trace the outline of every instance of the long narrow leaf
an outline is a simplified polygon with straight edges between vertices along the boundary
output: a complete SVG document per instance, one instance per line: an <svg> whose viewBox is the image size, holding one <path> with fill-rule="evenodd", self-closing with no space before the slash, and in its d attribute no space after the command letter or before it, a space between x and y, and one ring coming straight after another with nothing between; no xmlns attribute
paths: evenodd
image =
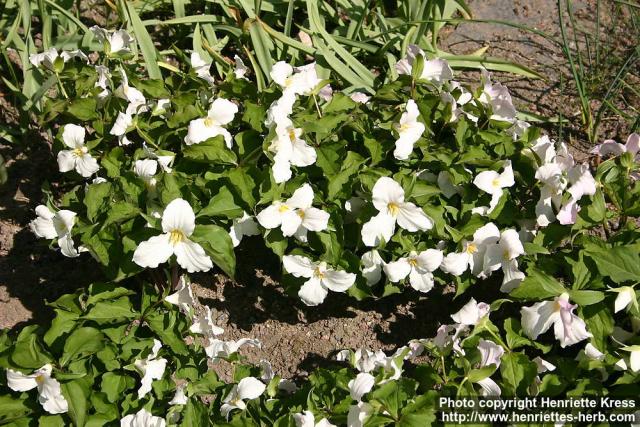
<svg viewBox="0 0 640 427"><path fill-rule="evenodd" d="M157 63L158 59L157 60L156 50L152 40L141 20L132 3L126 3L130 20L141 50L150 79L162 79L162 74Z"/></svg>

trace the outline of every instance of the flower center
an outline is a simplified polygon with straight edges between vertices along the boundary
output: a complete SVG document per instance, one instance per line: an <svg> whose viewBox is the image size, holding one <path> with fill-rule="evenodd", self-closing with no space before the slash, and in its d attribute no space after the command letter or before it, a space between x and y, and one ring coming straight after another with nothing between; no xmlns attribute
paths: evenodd
<svg viewBox="0 0 640 427"><path fill-rule="evenodd" d="M289 206L285 204L281 204L278 209L279 212L282 213L286 212L290 210L290 208Z"/></svg>
<svg viewBox="0 0 640 427"><path fill-rule="evenodd" d="M291 129L288 134L289 134L290 141L293 142L295 141L297 137L296 136L295 129Z"/></svg>
<svg viewBox="0 0 640 427"><path fill-rule="evenodd" d="M417 267L418 264L416 258L410 258L409 257L408 262L412 267Z"/></svg>
<svg viewBox="0 0 640 427"><path fill-rule="evenodd" d="M171 245L175 245L185 240L185 238L184 234L181 230L175 229L170 232L169 238L169 242Z"/></svg>
<svg viewBox="0 0 640 427"><path fill-rule="evenodd" d="M45 380L45 379L44 375L37 375L35 379L38 384L43 384Z"/></svg>
<svg viewBox="0 0 640 427"><path fill-rule="evenodd" d="M300 209L296 211L297 215L302 219L306 218L305 217L305 213L303 209Z"/></svg>
<svg viewBox="0 0 640 427"><path fill-rule="evenodd" d="M314 277L316 277L320 279L324 278L324 274L320 269L319 267L316 267L313 273Z"/></svg>
<svg viewBox="0 0 640 427"><path fill-rule="evenodd" d="M508 250L504 250L503 253L503 258L506 262L507 261L510 259L510 255Z"/></svg>
<svg viewBox="0 0 640 427"><path fill-rule="evenodd" d="M217 123L213 118L209 117L208 117L204 119L204 123L206 127L212 127L216 125Z"/></svg>
<svg viewBox="0 0 640 427"><path fill-rule="evenodd" d="M472 243L471 243L467 246L466 251L468 254L472 254L476 252L477 252L478 249L476 245Z"/></svg>
<svg viewBox="0 0 640 427"><path fill-rule="evenodd" d="M497 178L492 181L492 186L495 188L499 188L500 186L500 182L498 178Z"/></svg>
<svg viewBox="0 0 640 427"><path fill-rule="evenodd" d="M399 211L399 206L398 204L394 202L390 202L389 204L388 202L388 211L393 217L397 216L397 215Z"/></svg>
<svg viewBox="0 0 640 427"><path fill-rule="evenodd" d="M73 156L76 157L82 157L87 151L86 147L79 147L81 148L76 148L73 150L72 151Z"/></svg>

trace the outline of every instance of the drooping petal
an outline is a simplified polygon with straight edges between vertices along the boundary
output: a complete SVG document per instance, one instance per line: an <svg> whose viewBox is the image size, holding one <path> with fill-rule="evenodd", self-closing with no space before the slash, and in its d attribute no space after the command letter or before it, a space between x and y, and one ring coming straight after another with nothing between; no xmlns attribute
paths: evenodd
<svg viewBox="0 0 640 427"><path fill-rule="evenodd" d="M412 203L404 202L399 208L397 216L397 222L400 227L410 232L414 232L419 230L424 231L431 229L433 226L433 221L425 214L423 210Z"/></svg>
<svg viewBox="0 0 640 427"><path fill-rule="evenodd" d="M69 233L58 238L58 245L60 248L63 255L70 258L74 258L79 256L79 252L75 248L73 240Z"/></svg>
<svg viewBox="0 0 640 427"><path fill-rule="evenodd" d="M57 158L58 165L59 167L59 171L64 173L75 169L76 159L72 151L68 150L63 150L58 153Z"/></svg>
<svg viewBox="0 0 640 427"><path fill-rule="evenodd" d="M84 146L85 136L86 131L84 127L73 124L66 124L64 128L62 136L63 141L66 146L72 149L81 148Z"/></svg>
<svg viewBox="0 0 640 427"><path fill-rule="evenodd" d="M235 115L238 111L238 106L234 103L226 99L222 98L218 98L213 101L209 109L208 114L208 118L215 120L217 124L221 125L225 125L233 121Z"/></svg>
<svg viewBox="0 0 640 427"><path fill-rule="evenodd" d="M501 390L499 386L489 377L488 377L476 382L481 388L480 395L486 397L496 397L501 395Z"/></svg>
<svg viewBox="0 0 640 427"><path fill-rule="evenodd" d="M455 276L459 276L463 274L467 269L469 265L470 255L465 251L458 253L455 252L447 254L444 258L441 267L441 269L446 272Z"/></svg>
<svg viewBox="0 0 640 427"><path fill-rule="evenodd" d="M238 397L243 400L249 400L254 399L258 397L264 392L266 388L265 384L260 381L256 378L252 377L244 377L238 384Z"/></svg>
<svg viewBox="0 0 640 427"><path fill-rule="evenodd" d="M363 225L361 232L362 241L367 246L377 246L383 241L388 242L394 234L396 221L392 216L385 212L380 212L379 214L371 218L368 222Z"/></svg>
<svg viewBox="0 0 640 427"><path fill-rule="evenodd" d="M60 383L49 375L44 375L38 384L39 398L39 402L48 413L53 414L59 414L68 412L68 403L62 393Z"/></svg>
<svg viewBox="0 0 640 427"><path fill-rule="evenodd" d="M37 374L26 375L20 372L11 369L7 369L6 374L7 381L7 385L11 390L16 391L22 392L31 390L37 387L38 384L36 378Z"/></svg>
<svg viewBox="0 0 640 427"><path fill-rule="evenodd" d="M173 247L169 242L169 234L165 233L157 236L152 237L148 240L140 243L136 249L133 256L133 261L142 267L149 268L156 268L160 264L166 262L173 254Z"/></svg>
<svg viewBox="0 0 640 427"><path fill-rule="evenodd" d="M195 228L195 215L190 205L185 199L177 198L170 202L165 209L162 216L162 228L164 233L169 233L175 230L183 233L187 237L191 236Z"/></svg>
<svg viewBox="0 0 640 427"><path fill-rule="evenodd" d="M425 293L430 291L434 285L434 278L432 273L427 271L423 272L420 272L416 269L412 269L409 275L409 282L412 288L417 291Z"/></svg>
<svg viewBox="0 0 640 427"><path fill-rule="evenodd" d="M36 236L41 238L52 239L57 237L57 233L54 225L53 220L55 213L50 210L47 206L43 205L38 205L36 209L37 218L36 218L30 222L30 228Z"/></svg>
<svg viewBox="0 0 640 427"><path fill-rule="evenodd" d="M304 210L302 221L301 225L305 228L310 231L322 231L327 229L328 223L330 216L326 211L312 207L311 207Z"/></svg>
<svg viewBox="0 0 640 427"><path fill-rule="evenodd" d="M355 379L349 381L348 385L352 399L353 399L359 402L365 394L369 393L375 384L375 377L368 373L359 373Z"/></svg>
<svg viewBox="0 0 640 427"><path fill-rule="evenodd" d="M532 339L536 339L541 334L547 331L555 322L559 320L559 314L556 308L556 301L544 301L535 304L530 307L523 307L521 310L521 322L524 333Z"/></svg>
<svg viewBox="0 0 640 427"><path fill-rule="evenodd" d="M444 257L443 252L437 249L428 249L419 253L416 258L417 267L418 267L427 271L432 272L439 268L443 261Z"/></svg>
<svg viewBox="0 0 640 427"><path fill-rule="evenodd" d="M458 324L474 326L478 324L481 319L489 314L490 308L488 304L482 302L478 304L475 299L471 298L469 302L462 307L459 311L451 315L451 318Z"/></svg>
<svg viewBox="0 0 640 427"><path fill-rule="evenodd" d="M213 266L211 258L206 253L201 245L188 239L185 239L175 245L173 249L177 259L178 264L189 272L191 273L201 271L209 271Z"/></svg>
<svg viewBox="0 0 640 427"><path fill-rule="evenodd" d="M316 306L322 303L328 294L328 290L324 287L319 279L315 277L312 277L303 284L298 293L298 295L305 304L309 306Z"/></svg>
<svg viewBox="0 0 640 427"><path fill-rule="evenodd" d="M177 288L176 292L165 297L164 300L169 303L175 305L179 307L184 314L189 314L191 310L196 304L196 300L189 282L184 277L180 277Z"/></svg>
<svg viewBox="0 0 640 427"><path fill-rule="evenodd" d="M271 229L276 228L280 226L282 222L282 212L280 211L281 205L279 204L273 204L266 208L259 213L256 217L258 221L261 226L267 229Z"/></svg>
<svg viewBox="0 0 640 427"><path fill-rule="evenodd" d="M300 227L302 223L302 219L297 210L288 209L281 214L282 220L281 229L283 236L288 237L294 235Z"/></svg>
<svg viewBox="0 0 640 427"><path fill-rule="evenodd" d="M81 176L86 178L97 172L100 168L98 164L97 160L87 153L84 154L76 158L75 165L76 170Z"/></svg>
<svg viewBox="0 0 640 427"><path fill-rule="evenodd" d="M324 277L321 279L322 285L335 292L344 292L354 284L356 279L356 275L352 273L348 273L344 271L338 270L328 270L323 273Z"/></svg>
<svg viewBox="0 0 640 427"><path fill-rule="evenodd" d="M502 268L504 276L502 286L501 284L500 291L503 292L508 293L519 286L519 285L524 279L526 277L524 273L520 271L518 267L518 263L516 259L514 259L507 261L503 261Z"/></svg>
<svg viewBox="0 0 640 427"><path fill-rule="evenodd" d="M312 262L309 258L298 255L285 255L282 259L284 268L287 272L295 277L300 277L311 278L316 268L316 264Z"/></svg>
<svg viewBox="0 0 640 427"><path fill-rule="evenodd" d="M369 251L362 255L361 260L362 266L361 270L363 275L367 281L367 284L371 286L379 282L381 278L381 274L385 263L379 254L377 250L373 250Z"/></svg>
<svg viewBox="0 0 640 427"><path fill-rule="evenodd" d="M383 268L387 276L391 282L398 282L402 280L408 276L411 271L411 266L407 258L401 258L396 261L385 264Z"/></svg>

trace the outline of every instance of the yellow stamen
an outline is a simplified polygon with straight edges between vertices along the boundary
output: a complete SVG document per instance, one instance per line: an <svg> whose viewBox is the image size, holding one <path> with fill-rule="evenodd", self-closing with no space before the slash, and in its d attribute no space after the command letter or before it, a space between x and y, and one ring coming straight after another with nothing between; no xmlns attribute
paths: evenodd
<svg viewBox="0 0 640 427"><path fill-rule="evenodd" d="M212 118L208 117L204 119L204 123L206 127L211 127L215 125L216 125L216 121Z"/></svg>
<svg viewBox="0 0 640 427"><path fill-rule="evenodd" d="M290 207L285 204L281 204L278 209L279 212L282 213L283 213L290 210Z"/></svg>
<svg viewBox="0 0 640 427"><path fill-rule="evenodd" d="M177 229L175 229L170 232L169 241L170 245L175 245L185 240L185 237L182 231Z"/></svg>
<svg viewBox="0 0 640 427"><path fill-rule="evenodd" d="M389 203L388 204L388 211L393 217L397 216L397 215L399 211L399 206L395 202L391 202Z"/></svg>
<svg viewBox="0 0 640 427"><path fill-rule="evenodd" d="M296 212L298 216L302 219L304 219L305 215L305 214L304 210L300 209L301 210L297 210L297 212Z"/></svg>
<svg viewBox="0 0 640 427"><path fill-rule="evenodd" d="M35 379L38 384L40 384L44 383L45 379L43 375L37 375Z"/></svg>
<svg viewBox="0 0 640 427"><path fill-rule="evenodd" d="M504 250L503 255L503 259L507 261L510 259L510 255L508 250Z"/></svg>
<svg viewBox="0 0 640 427"><path fill-rule="evenodd" d="M492 181L492 186L497 188L500 187L500 182L498 178L497 178Z"/></svg>
<svg viewBox="0 0 640 427"><path fill-rule="evenodd" d="M292 143L293 142L295 141L297 137L295 131L295 129L291 129L289 132L289 137Z"/></svg>
<svg viewBox="0 0 640 427"><path fill-rule="evenodd" d="M408 262L411 266L416 267L417 265L417 260L414 258L409 258Z"/></svg>
<svg viewBox="0 0 640 427"><path fill-rule="evenodd" d="M472 243L467 246L466 251L468 254L472 254L476 252L478 250L476 245Z"/></svg>
<svg viewBox="0 0 640 427"><path fill-rule="evenodd" d="M81 157L85 154L85 150L82 148L75 148L72 152L74 157Z"/></svg>
<svg viewBox="0 0 640 427"><path fill-rule="evenodd" d="M314 276L320 279L324 278L324 274L320 269L319 267L316 267L313 274L314 274Z"/></svg>

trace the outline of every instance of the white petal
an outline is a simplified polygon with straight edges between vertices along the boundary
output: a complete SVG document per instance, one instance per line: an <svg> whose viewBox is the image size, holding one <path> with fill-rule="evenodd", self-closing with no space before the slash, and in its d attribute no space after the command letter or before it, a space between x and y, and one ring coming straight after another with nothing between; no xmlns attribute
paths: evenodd
<svg viewBox="0 0 640 427"><path fill-rule="evenodd" d="M516 259L511 260L502 262L502 266L503 273L504 275L503 282L500 289L501 292L509 293L519 285L525 278L525 274L518 269L518 264Z"/></svg>
<svg viewBox="0 0 640 427"><path fill-rule="evenodd" d="M383 268L387 276L391 282L398 282L402 280L408 276L411 271L411 266L409 263L407 258L401 258L396 261L385 264Z"/></svg>
<svg viewBox="0 0 640 427"><path fill-rule="evenodd" d="M141 386L138 390L138 398L141 399L151 391L153 381L161 379L166 369L167 360L163 358L158 359L148 360L139 360L135 361L135 366L140 370L143 375L141 382Z"/></svg>
<svg viewBox="0 0 640 427"><path fill-rule="evenodd" d="M322 303L326 297L328 293L327 288L323 287L319 279L315 277L312 277L303 284L298 293L298 295L305 304L309 306L316 306Z"/></svg>
<svg viewBox="0 0 640 427"><path fill-rule="evenodd" d="M293 235L297 232L300 227L302 223L302 219L297 211L290 209L282 213L282 220L281 229L283 236L288 237Z"/></svg>
<svg viewBox="0 0 640 427"><path fill-rule="evenodd" d="M469 302L462 307L459 311L450 317L457 323L464 325L477 325L480 320L489 313L490 309L489 305L485 303L477 303L475 299L471 298Z"/></svg>
<svg viewBox="0 0 640 427"><path fill-rule="evenodd" d="M434 285L434 281L433 274L427 271L423 272L419 272L415 269L412 269L409 276L409 282L412 288L420 292L424 293L428 292L432 289Z"/></svg>
<svg viewBox="0 0 640 427"><path fill-rule="evenodd" d="M291 155L290 160L293 165L302 167L304 166L308 166L316 162L317 156L315 149L307 144L304 140L297 139L293 142Z"/></svg>
<svg viewBox="0 0 640 427"><path fill-rule="evenodd" d="M58 238L58 245L60 248L63 255L70 258L74 258L79 256L79 252L75 248L73 240L69 233L65 235Z"/></svg>
<svg viewBox="0 0 640 427"><path fill-rule="evenodd" d="M367 284L371 286L379 282L381 278L381 275L384 263L377 250L371 250L362 255L361 260L362 265L361 270L363 275L367 281Z"/></svg>
<svg viewBox="0 0 640 427"><path fill-rule="evenodd" d="M443 252L439 250L435 249L428 249L421 252L416 258L417 266L422 269L432 272L439 268L443 261L444 257Z"/></svg>
<svg viewBox="0 0 640 427"><path fill-rule="evenodd" d="M276 183L280 183L288 181L292 177L291 164L288 158L281 158L277 156L273 159L275 160L272 169L273 176Z"/></svg>
<svg viewBox="0 0 640 427"><path fill-rule="evenodd" d="M501 361L501 357L504 355L505 351L502 346L498 345L491 341L481 339L478 343L478 349L481 356L480 367L485 367L490 365L494 365L499 368Z"/></svg>
<svg viewBox="0 0 640 427"><path fill-rule="evenodd" d="M368 373L359 373L354 380L349 381L348 385L352 399L360 401L364 395L371 391L371 390L375 384L375 377Z"/></svg>
<svg viewBox="0 0 640 427"><path fill-rule="evenodd" d="M356 275L352 273L348 273L344 271L328 270L323 273L324 277L321 279L322 285L335 292L344 292L349 288L355 283Z"/></svg>
<svg viewBox="0 0 640 427"><path fill-rule="evenodd" d="M178 198L170 202L165 209L162 216L162 228L165 233L170 233L171 231L178 230L188 237L192 234L195 227L195 215L189 203L185 199Z"/></svg>
<svg viewBox="0 0 640 427"><path fill-rule="evenodd" d="M501 390L499 386L491 378L487 377L477 382L478 385L480 385L482 389L480 393L482 396L489 397L496 397L501 395Z"/></svg>
<svg viewBox="0 0 640 427"><path fill-rule="evenodd" d="M77 172L82 176L86 178L97 172L100 168L96 159L89 154L86 153L76 158L75 167Z"/></svg>
<svg viewBox="0 0 640 427"><path fill-rule="evenodd" d="M615 307L614 312L616 313L623 310L633 302L636 298L635 292L632 287L627 286L625 287L618 288L618 295L615 300L614 307Z"/></svg>
<svg viewBox="0 0 640 427"><path fill-rule="evenodd" d="M499 181L500 175L495 171L483 171L476 176L473 182L476 187L487 193L492 194L498 192L502 193L501 187L499 185Z"/></svg>
<svg viewBox="0 0 640 427"><path fill-rule="evenodd" d="M399 205L404 202L404 191L400 185L390 177L380 177L377 181L372 190L372 201L377 210L387 213L389 208L389 204L392 203Z"/></svg>
<svg viewBox="0 0 640 427"><path fill-rule="evenodd" d="M382 241L389 242L395 231L395 219L390 215L385 212L380 212L379 214L371 218L368 222L363 225L361 232L362 241L367 246L378 246Z"/></svg>
<svg viewBox="0 0 640 427"><path fill-rule="evenodd" d="M280 61L274 64L270 73L271 78L280 86L285 86L286 80L293 72L293 67L285 62L284 61Z"/></svg>
<svg viewBox="0 0 640 427"><path fill-rule="evenodd" d="M53 219L55 215L54 212L50 211L49 208L43 205L38 205L36 209L37 218L30 222L30 228L35 235L39 237L48 239L52 239L57 237L57 233L53 223Z"/></svg>
<svg viewBox="0 0 640 427"><path fill-rule="evenodd" d="M220 125L225 125L233 121L235 115L238 111L238 106L234 103L226 99L222 98L217 98L211 105L208 113L208 117L216 121Z"/></svg>
<svg viewBox="0 0 640 427"><path fill-rule="evenodd" d="M306 183L299 188L298 188L286 202L287 205L293 208L298 208L303 209L310 208L312 205L314 194L313 190L309 184Z"/></svg>
<svg viewBox="0 0 640 427"><path fill-rule="evenodd" d="M22 392L31 390L37 387L38 384L36 380L37 374L26 375L19 372L11 369L7 369L6 374L7 380L7 384L10 389L14 391L18 391Z"/></svg>
<svg viewBox="0 0 640 427"><path fill-rule="evenodd" d="M213 267L212 261L200 244L199 244L188 239L184 239L184 240L176 244L173 249L179 265L190 273L201 271L201 272L208 271Z"/></svg>
<svg viewBox="0 0 640 427"><path fill-rule="evenodd" d="M213 323L211 309L207 306L205 306L205 311L197 316L194 322L190 328L190 332L207 336L214 336L222 334L224 330Z"/></svg>
<svg viewBox="0 0 640 427"><path fill-rule="evenodd" d="M238 397L243 400L249 400L254 399L258 397L263 393L266 388L265 384L260 381L256 378L252 377L246 377L241 380L238 384Z"/></svg>
<svg viewBox="0 0 640 427"><path fill-rule="evenodd" d="M182 277L179 278L178 286L177 291L171 294L164 298L165 301L176 306L180 307L181 311L189 315L191 309L195 306L196 302L189 282Z"/></svg>
<svg viewBox="0 0 640 427"><path fill-rule="evenodd" d="M425 214L423 210L412 203L403 203L399 208L397 218L397 222L399 226L408 231L413 232L420 230L425 231L431 229L433 226L433 221Z"/></svg>
<svg viewBox="0 0 640 427"><path fill-rule="evenodd" d="M311 207L304 210L304 216L302 219L302 226L310 231L322 231L327 229L329 219L330 215L326 212L320 209L315 208Z"/></svg>
<svg viewBox="0 0 640 427"><path fill-rule="evenodd" d="M259 213L256 218L261 226L267 229L271 229L276 228L280 226L282 222L282 213L280 210L281 204L276 203L268 207Z"/></svg>
<svg viewBox="0 0 640 427"><path fill-rule="evenodd" d="M85 135L85 131L84 127L72 124L66 124L64 128L62 136L63 141L66 146L72 149L78 148L82 148L84 145Z"/></svg>
<svg viewBox="0 0 640 427"><path fill-rule="evenodd" d="M547 331L551 326L555 322L559 319L559 315L556 309L556 301L546 301L537 303L530 307L523 307L521 310L521 322L523 330L528 337L535 339L541 334Z"/></svg>
<svg viewBox="0 0 640 427"><path fill-rule="evenodd" d="M59 171L64 173L75 169L76 159L72 151L68 150L63 150L58 153L57 158L58 165L59 167Z"/></svg>
<svg viewBox="0 0 640 427"><path fill-rule="evenodd" d="M155 268L160 264L166 262L173 254L173 247L169 242L169 234L162 234L157 236L152 237L148 240L140 243L136 249L133 256L133 261L142 267Z"/></svg>
<svg viewBox="0 0 640 427"><path fill-rule="evenodd" d="M57 414L66 413L68 410L68 403L62 394L60 383L55 379L49 376L45 376L42 381L38 385L39 397L39 401L45 410L51 414Z"/></svg>
<svg viewBox="0 0 640 427"><path fill-rule="evenodd" d="M470 258L469 254L465 251L466 252L454 253L450 253L445 256L442 263L441 268L444 271L455 276L460 276L467 270L469 263Z"/></svg>
<svg viewBox="0 0 640 427"><path fill-rule="evenodd" d="M295 277L300 277L311 278L316 268L316 264L312 262L309 258L297 255L285 255L282 260L284 268L287 272Z"/></svg>

